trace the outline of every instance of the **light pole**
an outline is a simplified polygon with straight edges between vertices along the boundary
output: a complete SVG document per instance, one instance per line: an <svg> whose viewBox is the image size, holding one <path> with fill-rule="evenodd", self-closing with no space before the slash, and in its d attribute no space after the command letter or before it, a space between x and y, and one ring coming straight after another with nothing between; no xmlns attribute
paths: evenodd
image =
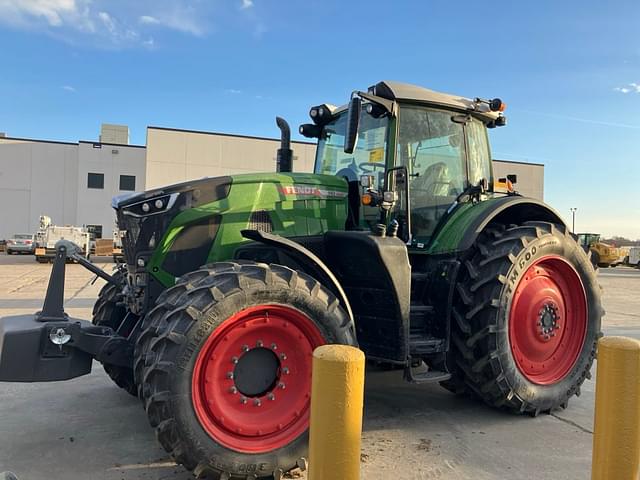
<svg viewBox="0 0 640 480"><path fill-rule="evenodd" d="M575 219L577 208L578 207L574 207L570 208L570 210L572 213L572 232L576 233L575 232Z"/></svg>

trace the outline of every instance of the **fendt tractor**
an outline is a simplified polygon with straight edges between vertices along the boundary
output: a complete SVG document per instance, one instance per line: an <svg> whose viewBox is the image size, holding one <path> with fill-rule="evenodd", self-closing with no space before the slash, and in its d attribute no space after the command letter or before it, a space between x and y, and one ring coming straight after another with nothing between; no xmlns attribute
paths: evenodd
<svg viewBox="0 0 640 480"><path fill-rule="evenodd" d="M300 126L301 135L318 140L314 173L293 173L288 124L278 118L282 136L277 172L206 178L113 199L127 263L110 275L75 253L73 245L60 242L43 310L34 315L2 318L0 337L0 381L62 381L89 373L93 359L100 361L116 384L140 398L160 443L176 460L199 477L218 479L281 478L286 471L306 467L313 349L322 344L357 345L371 362L396 367L410 383L437 382L454 393L470 395L509 412L534 415L565 406L590 374L603 314L599 288L591 261L557 213L541 201L517 195L510 180L508 192L495 193L487 129L506 125L501 99L463 98L386 80L364 91L354 91L347 106L318 105L310 110L311 123ZM63 310L64 259L69 255L107 281L95 305L92 322L68 318Z"/></svg>

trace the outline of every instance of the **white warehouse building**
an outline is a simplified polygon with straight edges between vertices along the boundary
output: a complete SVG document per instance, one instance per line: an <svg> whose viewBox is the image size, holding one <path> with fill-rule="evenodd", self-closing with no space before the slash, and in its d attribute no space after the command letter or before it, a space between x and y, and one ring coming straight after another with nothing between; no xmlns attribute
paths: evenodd
<svg viewBox="0 0 640 480"><path fill-rule="evenodd" d="M134 191L141 191L201 177L275 170L278 139L147 126L146 145L129 145L128 127L104 124L98 141L80 141L76 143L0 136L0 239L8 238L17 233L35 233L38 228L40 215L50 216L54 224L88 226L98 237L111 238L115 218L111 205L112 197ZM494 160L495 178L518 174L517 189L525 195L543 199L544 165ZM292 141L291 146L294 152L293 171L309 172L313 170L315 143Z"/></svg>

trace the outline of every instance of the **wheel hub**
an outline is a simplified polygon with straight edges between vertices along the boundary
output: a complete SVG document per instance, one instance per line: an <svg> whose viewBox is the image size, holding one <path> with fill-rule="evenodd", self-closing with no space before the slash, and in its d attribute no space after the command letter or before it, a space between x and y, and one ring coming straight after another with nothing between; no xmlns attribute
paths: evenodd
<svg viewBox="0 0 640 480"><path fill-rule="evenodd" d="M267 305L246 309L227 319L208 337L197 356L192 379L192 393L194 408L203 427L214 440L236 451L251 453L270 451L287 444L305 432L308 426L310 400L312 351L325 342L317 327L307 316L289 306Z"/></svg>
<svg viewBox="0 0 640 480"><path fill-rule="evenodd" d="M234 382L233 389L243 395L249 397L262 397L273 390L281 373L281 365L279 360L275 353L268 348L258 347L249 350L241 355L239 359L232 357L231 362L236 364L232 373Z"/></svg>
<svg viewBox="0 0 640 480"><path fill-rule="evenodd" d="M557 256L547 256L537 260L522 275L514 293L509 314L509 339L512 353L519 371L531 382L542 385L550 385L558 382L567 376L577 361L583 348L587 325L587 308L585 291L578 273L564 258Z"/></svg>
<svg viewBox="0 0 640 480"><path fill-rule="evenodd" d="M560 330L559 317L559 310L557 305L553 302L547 302L542 308L539 313L539 320L537 324L539 328L539 334L543 341L547 341L556 336L557 330Z"/></svg>

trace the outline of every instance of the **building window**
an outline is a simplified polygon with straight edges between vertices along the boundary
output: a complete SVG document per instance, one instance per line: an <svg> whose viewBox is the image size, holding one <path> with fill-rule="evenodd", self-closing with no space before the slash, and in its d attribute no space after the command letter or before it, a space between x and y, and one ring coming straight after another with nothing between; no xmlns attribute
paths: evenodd
<svg viewBox="0 0 640 480"><path fill-rule="evenodd" d="M102 238L102 225L86 225L87 231L89 232L91 240L100 239Z"/></svg>
<svg viewBox="0 0 640 480"><path fill-rule="evenodd" d="M136 177L131 175L120 175L120 178L119 189L123 191L135 191L135 183Z"/></svg>
<svg viewBox="0 0 640 480"><path fill-rule="evenodd" d="M104 174L100 173L88 173L88 178L87 187L91 189L104 189Z"/></svg>

